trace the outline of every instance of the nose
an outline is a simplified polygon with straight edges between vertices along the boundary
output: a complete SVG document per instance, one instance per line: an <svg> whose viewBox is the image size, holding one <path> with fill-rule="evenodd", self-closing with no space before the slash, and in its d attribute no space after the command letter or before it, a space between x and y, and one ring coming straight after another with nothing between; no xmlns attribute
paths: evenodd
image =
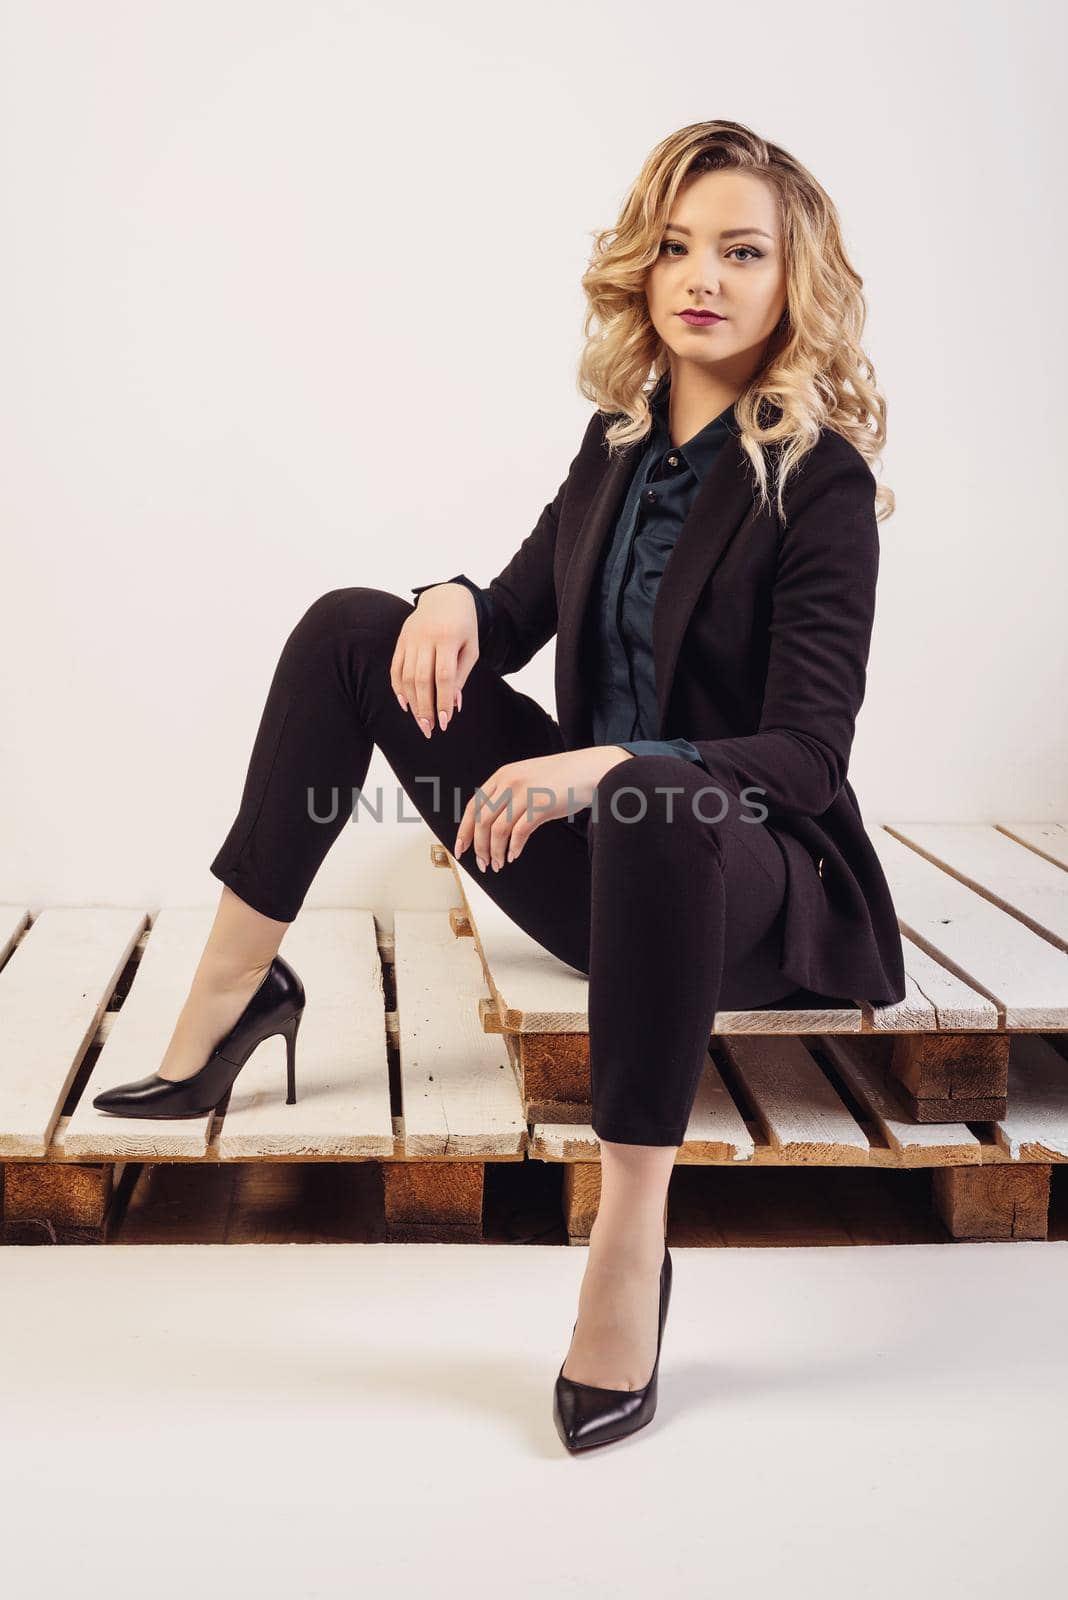
<svg viewBox="0 0 1068 1600"><path fill-rule="evenodd" d="M687 277L686 289L699 296L704 290L714 295L719 293L720 285L719 260L715 250L711 247L706 253L702 254L692 250L689 257L690 270Z"/></svg>

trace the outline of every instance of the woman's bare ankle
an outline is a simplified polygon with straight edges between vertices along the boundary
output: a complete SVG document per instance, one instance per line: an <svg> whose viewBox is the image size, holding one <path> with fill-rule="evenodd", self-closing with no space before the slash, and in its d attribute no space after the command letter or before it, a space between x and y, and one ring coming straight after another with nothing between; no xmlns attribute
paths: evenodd
<svg viewBox="0 0 1068 1600"><path fill-rule="evenodd" d="M191 996L198 993L214 994L245 989L251 984L259 984L268 973L273 962L273 956L266 959L249 958L240 953L206 950L194 973L189 992Z"/></svg>
<svg viewBox="0 0 1068 1600"><path fill-rule="evenodd" d="M269 961L265 967L247 967L242 970L199 966L178 1017L169 1043L157 1070L158 1075L173 1080L183 1080L199 1070L242 1014L271 967Z"/></svg>
<svg viewBox="0 0 1068 1600"><path fill-rule="evenodd" d="M274 958L290 924L267 917L239 898L228 886L224 886L214 920L202 953L194 981L202 976L214 987L244 984L254 973L265 974Z"/></svg>

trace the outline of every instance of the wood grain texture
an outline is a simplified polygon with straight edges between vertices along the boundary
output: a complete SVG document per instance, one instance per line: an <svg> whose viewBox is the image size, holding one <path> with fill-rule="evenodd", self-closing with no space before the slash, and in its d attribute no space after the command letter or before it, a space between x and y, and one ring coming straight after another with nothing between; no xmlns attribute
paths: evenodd
<svg viewBox="0 0 1068 1600"><path fill-rule="evenodd" d="M209 1152L222 1160L276 1157L330 1159L382 1157L394 1153L382 968L373 914L369 909L308 909L289 927L281 951L301 977L308 998L297 1039L295 1105L285 1102L285 1040L277 1035L261 1043L239 1074L223 1117L212 1138Z"/></svg>
<svg viewBox="0 0 1068 1600"><path fill-rule="evenodd" d="M999 1014L999 1028L1049 1031L1068 1027L1068 953L897 836L906 824L887 825L870 831L883 866L903 931L937 961L994 1002Z"/></svg>
<svg viewBox="0 0 1068 1600"><path fill-rule="evenodd" d="M481 1025L480 1002L485 993L482 966L472 939L458 938L440 912L398 911L395 915L395 972L399 1034L404 1154L410 1158L428 1156L503 1158L521 1156L527 1141L527 1126L516 1081L502 1035L486 1033Z"/></svg>
<svg viewBox="0 0 1068 1600"><path fill-rule="evenodd" d="M27 929L0 972L0 1036L3 1040L3 1055L0 1059L0 1156L19 1158L44 1157L69 1091L97 1032L116 984L145 927L148 915L142 908L46 908Z"/></svg>

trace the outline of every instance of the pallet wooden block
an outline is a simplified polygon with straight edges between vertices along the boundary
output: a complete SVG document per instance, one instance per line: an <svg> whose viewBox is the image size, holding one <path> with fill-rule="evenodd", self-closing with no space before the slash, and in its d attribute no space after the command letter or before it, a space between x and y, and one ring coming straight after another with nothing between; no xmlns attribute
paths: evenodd
<svg viewBox="0 0 1068 1600"><path fill-rule="evenodd" d="M114 1182L130 1164L146 1162L331 1161L378 1160L383 1172L387 1227L392 1237L480 1238L485 1161L524 1159L528 1130L504 1042L485 1033L478 1020L482 968L471 943L457 940L442 912L398 912L394 934L379 936L369 910L305 910L285 936L284 950L305 983L307 1005L298 1036L296 1103L285 1103L285 1046L281 1036L263 1041L242 1070L227 1101L206 1117L179 1120L118 1118L92 1108L99 1088L145 1075L159 1064L212 920L213 910L164 908L153 918L143 909L64 908L44 911L32 922L25 908L0 907L0 938L6 959L0 974L0 1028L6 1047L0 1066L0 1151L5 1225L40 1220L64 1238L104 1238ZM383 971L396 986L398 1004L387 1010Z"/></svg>
<svg viewBox="0 0 1068 1600"><path fill-rule="evenodd" d="M756 1011L716 1014L708 1059L679 1161L697 1163L923 1166L938 1174L932 1196L950 1232L959 1237L1045 1237L1051 1163L1068 1159L1068 1063L1039 1034L1068 1029L1068 827L1061 825L902 825L871 830L898 909L906 964L907 995L899 1005L883 1007L801 994ZM531 1156L570 1163L565 1189L569 1236L581 1240L596 1209L597 1140L589 1124L588 981L525 936L443 846L432 847L435 861L453 870L463 901L456 924L478 947L492 1001L483 1008L483 1025L505 1033L531 1127Z"/></svg>

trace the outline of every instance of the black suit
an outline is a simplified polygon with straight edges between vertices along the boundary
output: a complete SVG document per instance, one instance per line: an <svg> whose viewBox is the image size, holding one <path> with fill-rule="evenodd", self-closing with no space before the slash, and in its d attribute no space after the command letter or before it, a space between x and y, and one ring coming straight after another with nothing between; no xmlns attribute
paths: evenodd
<svg viewBox="0 0 1068 1600"><path fill-rule="evenodd" d="M863 694L877 567L872 475L851 444L826 432L790 492L786 530L754 510L747 460L735 435L720 451L692 501L663 569L651 617L659 737L692 739L703 762L646 752L618 761L596 783L587 837L557 818L532 830L515 860L483 878L468 844L459 863L534 941L587 976L592 1127L600 1139L677 1146L685 1135L716 1011L770 1004L800 986L828 996L890 1002L903 994L901 947L889 893L845 775L854 722ZM328 591L309 606L285 642L264 703L237 814L210 871L268 918L293 921L326 854L354 815L376 745L436 838L451 850L461 814L495 769L540 761L589 744L599 568L630 473L629 454L609 465L599 412L591 421L565 482L508 565L489 585L491 619L464 687L462 709L427 741L393 691L391 675L399 631L412 615L412 604L389 591L358 585ZM557 719L506 681L555 633ZM636 829L633 796L652 801L677 784L688 799ZM717 804L712 785L726 793L729 813L714 825Z"/></svg>
<svg viewBox="0 0 1068 1600"><path fill-rule="evenodd" d="M841 435L827 428L786 487L786 523L757 508L755 478L739 439L732 433L702 483L660 581L653 618L653 649L661 724L654 737L691 739L735 815L760 816L764 805L788 867L782 969L795 984L825 995L888 1003L904 999L903 955L894 905L846 773L855 723L864 695L879 558L873 475L859 451ZM516 672L556 633L555 689L558 720L568 749L592 744L590 693L595 682L595 577L622 504L639 444L610 459L603 434L610 417L595 411L563 484L513 558L487 586L495 604L479 657L501 674Z"/></svg>

